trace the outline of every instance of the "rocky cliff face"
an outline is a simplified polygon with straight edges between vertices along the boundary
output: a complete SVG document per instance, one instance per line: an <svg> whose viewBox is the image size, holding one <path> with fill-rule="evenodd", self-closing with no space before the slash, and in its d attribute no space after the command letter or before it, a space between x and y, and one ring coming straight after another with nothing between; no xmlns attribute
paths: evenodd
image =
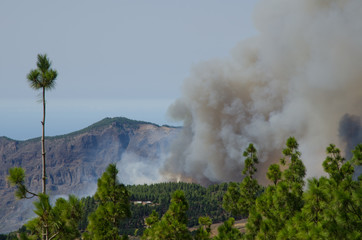
<svg viewBox="0 0 362 240"><path fill-rule="evenodd" d="M135 121L123 118L107 118L82 130L66 135L46 138L46 151L48 183L47 188L51 196L75 194L80 196L92 194L96 191L96 182L109 163L116 163L120 171L122 181L128 183L135 181L139 173L144 182L155 176L150 173L150 166L159 165L163 155L167 153L171 140L177 136L179 129L168 127L162 127L149 123ZM32 200L24 200L16 201L14 197L14 188L9 186L6 179L10 167L23 167L26 172L26 183L33 192L41 192L41 146L39 138L25 141L17 141L0 136L0 233L15 230L32 216ZM139 169L145 173L137 172L140 165L144 167Z"/></svg>

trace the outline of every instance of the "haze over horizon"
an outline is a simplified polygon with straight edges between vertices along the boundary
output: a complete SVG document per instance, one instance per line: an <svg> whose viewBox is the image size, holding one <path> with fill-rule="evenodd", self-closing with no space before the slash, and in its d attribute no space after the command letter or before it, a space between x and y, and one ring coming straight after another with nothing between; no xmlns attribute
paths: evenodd
<svg viewBox="0 0 362 240"><path fill-rule="evenodd" d="M259 0L247 1L238 1L234 0L223 3L213 0L205 0L189 2L160 0L152 1L123 1L111 2L89 1L71 1L51 2L43 0L34 1L4 1L0 3L0 28L2 35L0 42L0 81L2 86L0 90L0 135L19 140L23 140L40 136L42 108L38 101L38 93L30 88L26 80L27 73L36 67L36 55L46 53L52 62L52 67L58 71L55 89L47 92L47 106L46 135L51 136L68 133L85 127L106 117L125 117L136 120L147 121L159 124L181 125L169 120L166 115L167 108L181 95L182 82L190 75L191 70L196 64L213 59L221 59L228 58L232 49L241 41L256 34L252 21L252 11Z"/></svg>

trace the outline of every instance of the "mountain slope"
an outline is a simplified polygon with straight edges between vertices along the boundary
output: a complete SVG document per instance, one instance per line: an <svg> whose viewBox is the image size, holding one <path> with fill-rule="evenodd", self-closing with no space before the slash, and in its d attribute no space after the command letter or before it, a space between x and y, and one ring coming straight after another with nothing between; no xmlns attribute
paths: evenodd
<svg viewBox="0 0 362 240"><path fill-rule="evenodd" d="M109 163L116 163L125 168L119 172L127 177L127 183L132 183L129 179L132 175L127 175L130 170L124 165L140 161L148 170L151 165L159 165L163 155L167 153L171 140L177 136L179 129L165 126L160 126L150 123L130 120L125 118L106 118L82 130L65 135L46 138L46 149L48 184L48 191L51 196L74 194L82 196L94 193L96 186L96 181L101 175ZM14 189L6 181L6 176L10 167L23 167L26 172L26 183L33 192L41 192L41 151L40 138L23 141L18 141L0 136L0 232L15 230L32 215L31 207L31 200L14 201ZM142 179L147 180L150 176L145 174ZM127 155L127 161L121 161Z"/></svg>

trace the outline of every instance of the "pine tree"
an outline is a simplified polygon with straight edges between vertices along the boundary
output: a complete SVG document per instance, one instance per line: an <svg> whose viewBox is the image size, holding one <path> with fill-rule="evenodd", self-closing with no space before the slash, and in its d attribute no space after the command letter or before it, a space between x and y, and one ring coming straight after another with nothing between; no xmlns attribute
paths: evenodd
<svg viewBox="0 0 362 240"><path fill-rule="evenodd" d="M245 176L240 184L234 183L230 183L227 191L224 196L223 201L223 208L234 216L247 216L249 211L254 204L258 194L261 188L256 179L253 178L253 174L257 171L256 166L258 162L257 151L253 144L249 144L249 145L243 153L243 156L246 157L244 164L245 164L244 168L242 172Z"/></svg>
<svg viewBox="0 0 362 240"><path fill-rule="evenodd" d="M328 208L325 213L325 219L327 232L329 237L334 238L360 239L362 236L361 228L362 222L362 180L354 181L353 178L354 168L351 162L346 160L340 156L340 150L332 144L327 149L327 157L323 164L324 169L329 175L329 186L330 199L328 202ZM353 152L354 154L353 159L359 159L359 144Z"/></svg>
<svg viewBox="0 0 362 240"><path fill-rule="evenodd" d="M196 234L194 238L196 240L207 240L211 239L210 234L211 236L211 228L212 220L208 217L199 217L199 219L198 219L200 227L197 229Z"/></svg>
<svg viewBox="0 0 362 240"><path fill-rule="evenodd" d="M269 178L272 179L275 184L266 188L263 194L256 199L255 204L250 211L249 218L247 225L247 230L246 239L276 239L279 232L283 229L285 225L303 206L303 189L304 183L303 179L305 175L305 166L300 158L301 154L298 150L298 143L294 137L290 137L286 142L286 147L283 151L284 156L281 160L281 164L288 166L281 174L281 178L277 167L271 167L268 172Z"/></svg>
<svg viewBox="0 0 362 240"><path fill-rule="evenodd" d="M84 235L84 239L105 240L112 240L121 239L118 227L121 220L131 216L130 208L129 193L124 185L119 183L117 177L118 171L115 164L110 164L97 183L97 190L95 194L95 200L99 202L99 205L95 212L89 216L89 222L86 233Z"/></svg>
<svg viewBox="0 0 362 240"><path fill-rule="evenodd" d="M46 193L46 162L45 155L46 157L45 144L45 130L46 108L45 91L55 88L55 80L57 77L57 71L51 68L51 62L46 54L42 55L38 53L37 60L37 69L30 70L32 71L26 76L31 88L37 90L41 89L42 91L43 117L41 122L42 126L42 136L41 140L42 158L42 194L45 195ZM9 170L10 175L8 178L11 184L17 186L16 197L21 199L26 198L31 198L37 196L40 202L43 201L42 197L38 194L29 191L25 184L25 171L20 168L14 168ZM42 239L49 240L49 229L47 229L47 224L44 222L43 230ZM46 215L50 214L45 212L44 214Z"/></svg>
<svg viewBox="0 0 362 240"><path fill-rule="evenodd" d="M222 224L218 229L218 235L213 239L216 240L238 240L242 239L242 235L240 231L237 229L233 227L235 220L234 218L230 218Z"/></svg>
<svg viewBox="0 0 362 240"><path fill-rule="evenodd" d="M187 217L186 213L188 209L188 203L186 199L183 191L177 190L172 194L171 203L168 210L162 217L158 222L156 213L151 214L151 219L146 219L146 222L149 224L150 228L146 229L143 234L142 239L145 240L191 240L192 238L190 233L187 227Z"/></svg>
<svg viewBox="0 0 362 240"><path fill-rule="evenodd" d="M50 68L51 66L51 62L46 54L42 55L38 53L37 69L31 70L27 77L27 78L32 89L38 90L41 89L42 91L43 114L43 118L41 122L42 126L42 136L41 140L42 152L42 193L46 195L46 162L45 158L46 154L45 149L45 128L46 108L45 91L55 88L55 80L57 77L57 71Z"/></svg>
<svg viewBox="0 0 362 240"><path fill-rule="evenodd" d="M34 211L37 217L27 222L25 226L27 230L31 233L29 235L23 234L22 239L39 239L44 235L43 231L44 227L47 231L46 233L49 240L76 239L80 237L80 233L78 227L81 218L82 212L82 207L80 202L78 198L73 195L70 195L68 200L61 198L57 199L54 206L51 206L48 195L40 193L39 196L39 200L34 202L35 209Z"/></svg>
<svg viewBox="0 0 362 240"><path fill-rule="evenodd" d="M308 180L308 186L303 195L304 205L300 212L296 213L294 217L288 221L278 235L279 239L350 239L361 239L362 235L360 226L362 225L362 208L361 204L362 194L361 182L352 181L353 168L350 162L345 162L345 159L340 155L340 151L333 143L326 148L327 155L326 159L323 163L323 167L330 177L313 178Z"/></svg>
<svg viewBox="0 0 362 240"><path fill-rule="evenodd" d="M277 164L271 164L268 169L267 174L267 178L273 182L275 186L281 179L282 173L280 169L280 166Z"/></svg>

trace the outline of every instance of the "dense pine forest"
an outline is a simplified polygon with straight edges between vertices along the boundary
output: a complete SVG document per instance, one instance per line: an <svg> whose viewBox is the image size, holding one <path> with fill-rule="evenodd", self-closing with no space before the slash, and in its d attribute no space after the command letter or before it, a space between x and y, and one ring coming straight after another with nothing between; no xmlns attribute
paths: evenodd
<svg viewBox="0 0 362 240"><path fill-rule="evenodd" d="M130 194L130 209L133 215L128 219L124 219L120 224L119 229L121 234L134 235L141 235L146 227L144 219L149 216L154 210L162 215L166 212L169 207L172 193L178 190L182 190L189 204L189 209L187 213L188 227L198 226L198 218L204 216L208 216L213 219L213 223L224 222L230 215L222 207L222 200L228 186L226 183L212 185L206 188L198 184L186 183L179 182L181 183L160 183L148 185L131 185L126 187ZM87 197L81 199L83 207L83 214L79 228L82 232L85 230L88 224L88 217L97 207L97 201L95 201L94 197Z"/></svg>

